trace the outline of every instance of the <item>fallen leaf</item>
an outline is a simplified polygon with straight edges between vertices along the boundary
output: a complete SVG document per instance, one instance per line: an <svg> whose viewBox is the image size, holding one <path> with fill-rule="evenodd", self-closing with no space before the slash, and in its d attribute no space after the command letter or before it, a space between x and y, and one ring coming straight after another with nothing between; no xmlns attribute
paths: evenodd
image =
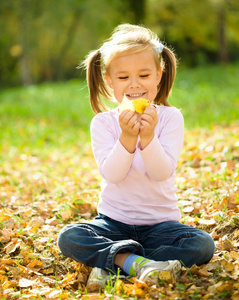
<svg viewBox="0 0 239 300"><path fill-rule="evenodd" d="M206 268L202 268L198 270L198 274L203 277L208 277L209 275L209 273L207 269Z"/></svg>
<svg viewBox="0 0 239 300"><path fill-rule="evenodd" d="M32 260L27 266L27 268L33 270L31 271L35 271L37 272L43 268L43 265L41 261L37 260Z"/></svg>
<svg viewBox="0 0 239 300"><path fill-rule="evenodd" d="M233 242L226 237L226 239L225 237L222 241L222 249L229 251L233 250L234 248Z"/></svg>
<svg viewBox="0 0 239 300"><path fill-rule="evenodd" d="M22 277L19 281L18 286L23 288L32 286L36 284L36 281L35 280L31 280L23 278Z"/></svg>
<svg viewBox="0 0 239 300"><path fill-rule="evenodd" d="M86 286L87 293L93 293L98 292L102 290L102 286L100 284L94 283Z"/></svg>
<svg viewBox="0 0 239 300"><path fill-rule="evenodd" d="M212 226L216 224L216 222L213 218L211 219L199 219L198 223L202 225L208 226L208 227Z"/></svg>

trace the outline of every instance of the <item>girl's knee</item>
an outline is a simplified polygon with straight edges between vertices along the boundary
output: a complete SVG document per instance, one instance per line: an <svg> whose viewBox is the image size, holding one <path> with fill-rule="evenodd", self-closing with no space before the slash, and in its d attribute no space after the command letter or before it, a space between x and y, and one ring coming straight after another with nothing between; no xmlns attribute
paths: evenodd
<svg viewBox="0 0 239 300"><path fill-rule="evenodd" d="M209 262L212 258L214 254L215 248L214 240L212 238L208 233L204 232L202 232L201 235L199 235L197 242L197 248L196 252L197 260L197 265L201 265Z"/></svg>
<svg viewBox="0 0 239 300"><path fill-rule="evenodd" d="M211 236L207 233L203 231L199 230L195 230L193 235L188 240L189 244L187 245L188 247L187 251L184 253L182 261L183 263L186 267L190 267L195 264L199 266L207 263L211 260L214 254L215 249L215 245L213 240Z"/></svg>
<svg viewBox="0 0 239 300"><path fill-rule="evenodd" d="M63 254L67 256L69 255L69 249L71 249L76 245L74 244L78 244L84 234L84 230L81 225L82 224L72 224L64 227L60 232L58 236L58 242L57 240L58 246Z"/></svg>
<svg viewBox="0 0 239 300"><path fill-rule="evenodd" d="M58 237L57 243L59 248L64 255L65 249L66 249L69 242L69 232L66 228L70 226L68 225L62 229L59 234Z"/></svg>

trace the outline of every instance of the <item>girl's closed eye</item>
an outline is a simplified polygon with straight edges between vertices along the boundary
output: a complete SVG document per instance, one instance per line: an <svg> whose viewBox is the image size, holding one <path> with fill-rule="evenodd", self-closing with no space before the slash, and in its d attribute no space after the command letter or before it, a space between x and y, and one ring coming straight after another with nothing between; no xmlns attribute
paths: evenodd
<svg viewBox="0 0 239 300"><path fill-rule="evenodd" d="M143 74L145 75L140 75L141 78L145 78L149 77L149 74Z"/></svg>
<svg viewBox="0 0 239 300"><path fill-rule="evenodd" d="M124 80L128 79L128 76L122 76L118 77L120 80Z"/></svg>

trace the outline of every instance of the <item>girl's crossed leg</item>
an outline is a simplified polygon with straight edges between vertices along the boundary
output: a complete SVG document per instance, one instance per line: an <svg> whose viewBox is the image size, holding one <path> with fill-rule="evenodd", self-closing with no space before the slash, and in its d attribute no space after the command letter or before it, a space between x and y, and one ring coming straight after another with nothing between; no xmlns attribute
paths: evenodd
<svg viewBox="0 0 239 300"><path fill-rule="evenodd" d="M150 226L146 226L128 225L114 220L101 214L92 221L85 223L79 223L68 225L60 232L58 239L58 245L63 254L86 265L116 272L118 264L122 268L125 259L130 252L156 261L179 260L188 268L194 264L200 265L209 262L214 253L214 242L210 235L203 231L174 221L165 222Z"/></svg>

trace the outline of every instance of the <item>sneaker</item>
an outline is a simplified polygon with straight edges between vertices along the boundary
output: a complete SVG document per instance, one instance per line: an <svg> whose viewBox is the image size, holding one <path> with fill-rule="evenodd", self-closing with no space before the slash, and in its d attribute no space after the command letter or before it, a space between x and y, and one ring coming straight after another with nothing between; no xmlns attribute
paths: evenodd
<svg viewBox="0 0 239 300"><path fill-rule="evenodd" d="M136 263L133 266L134 269L138 280L142 281L151 286L155 284L157 285L158 281L163 280L165 280L172 283L176 281L180 278L181 270L181 264L179 261L175 260L171 260L167 261L151 261L144 264L143 266L139 267L138 263Z"/></svg>
<svg viewBox="0 0 239 300"><path fill-rule="evenodd" d="M93 284L98 284L102 286L102 287L107 284L107 281L109 281L111 277L110 273L102 269L96 267L94 268L93 268L90 274L87 282L87 286Z"/></svg>
<svg viewBox="0 0 239 300"><path fill-rule="evenodd" d="M131 276L120 275L116 275L112 273L106 271L102 269L96 267L94 268L93 268L90 274L87 282L87 286L93 284L98 284L102 286L103 287L109 283L107 282L114 282L118 279L126 279Z"/></svg>

